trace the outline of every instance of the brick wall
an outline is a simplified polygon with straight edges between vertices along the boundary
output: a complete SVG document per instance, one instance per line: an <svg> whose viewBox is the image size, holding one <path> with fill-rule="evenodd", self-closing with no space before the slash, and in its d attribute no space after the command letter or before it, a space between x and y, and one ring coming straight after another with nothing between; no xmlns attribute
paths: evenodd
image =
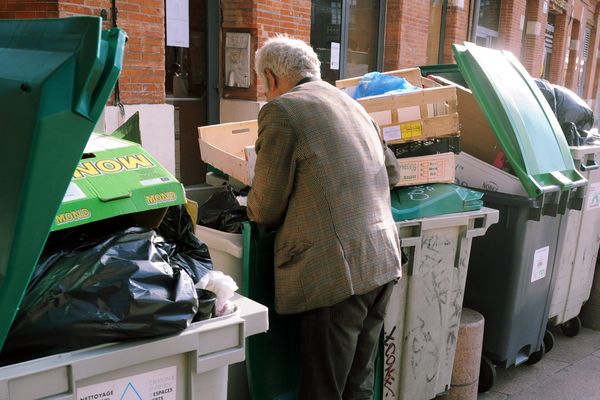
<svg viewBox="0 0 600 400"><path fill-rule="evenodd" d="M600 23L600 2L598 2L594 10L591 4L588 9L590 12L590 18L588 22L593 28L591 32L591 36L589 50L585 80L585 85L583 99L595 99L598 91L594 91L596 72L598 68L598 57L600 45L600 31L599 27Z"/></svg>
<svg viewBox="0 0 600 400"><path fill-rule="evenodd" d="M159 104L165 102L165 90L164 85L165 75L164 54L165 50L164 11L164 0L116 0L118 26L126 31L128 36L124 57L124 66L119 81L121 100L124 104ZM59 0L58 7L60 17L76 15L99 15L102 9L107 10L109 15L108 20L103 23L105 28L112 27L112 17L111 8L113 3L109 0L88 0L84 2L73 0L69 1Z"/></svg>
<svg viewBox="0 0 600 400"><path fill-rule="evenodd" d="M527 3L527 12L524 23L525 37L521 50L521 61L532 77L539 78L542 74L542 65L544 49L544 40L547 22L547 13L543 13L543 0L529 0Z"/></svg>
<svg viewBox="0 0 600 400"><path fill-rule="evenodd" d="M443 63L455 63L454 57L451 49L452 44L462 44L470 39L468 36L469 18L470 1L465 0L463 9L455 6L449 5L447 9L446 24L446 31L444 43Z"/></svg>
<svg viewBox="0 0 600 400"><path fill-rule="evenodd" d="M565 79L565 58L568 53L572 26L569 22L569 18L566 12L556 16L552 56L550 67L549 79L550 81L559 85L564 85Z"/></svg>
<svg viewBox="0 0 600 400"><path fill-rule="evenodd" d="M57 0L37 1L1 0L0 3L0 19L17 19L40 18L54 18L58 17L58 7Z"/></svg>
<svg viewBox="0 0 600 400"><path fill-rule="evenodd" d="M389 70L425 64L427 59L427 41L429 24L430 0L388 0L386 20L386 37L384 59L384 69Z"/></svg>
<svg viewBox="0 0 600 400"><path fill-rule="evenodd" d="M311 0L221 0L222 24L222 32L224 36L227 31L246 32L251 33L253 47L251 51L251 70L254 66L254 54L257 49L264 44L267 39L279 33L284 33L310 43L311 7ZM262 100L264 91L254 72L251 87L247 89L223 87L223 97L251 100Z"/></svg>
<svg viewBox="0 0 600 400"><path fill-rule="evenodd" d="M525 15L526 4L526 0L502 0L499 25L499 35L498 48L510 51L517 57L519 57L521 49L523 32L521 29L521 17Z"/></svg>
<svg viewBox="0 0 600 400"><path fill-rule="evenodd" d="M164 103L165 98L164 81L165 77L164 64L164 0L117 0L118 18L118 26L124 29L128 35L128 40L125 51L123 68L119 82L121 97L121 101L125 104L141 104ZM83 15L99 16L102 9L108 11L108 20L104 21L103 28L112 28L111 0L84 0L24 1L8 1L0 0L0 18L50 18Z"/></svg>

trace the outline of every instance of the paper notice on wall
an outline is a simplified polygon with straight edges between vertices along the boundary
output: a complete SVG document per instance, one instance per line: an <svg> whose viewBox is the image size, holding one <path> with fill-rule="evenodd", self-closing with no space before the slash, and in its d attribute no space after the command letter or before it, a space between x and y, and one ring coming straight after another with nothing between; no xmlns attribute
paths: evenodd
<svg viewBox="0 0 600 400"><path fill-rule="evenodd" d="M330 61L330 69L333 70L339 70L340 48L340 43L335 42L331 42Z"/></svg>
<svg viewBox="0 0 600 400"><path fill-rule="evenodd" d="M174 366L141 374L83 387L77 389L77 400L149 400L153 399L170 400L176 400L176 390L177 376L176 367Z"/></svg>
<svg viewBox="0 0 600 400"><path fill-rule="evenodd" d="M532 271L531 282L534 282L538 280L542 279L546 276L549 254L549 248L550 247L546 246L535 251Z"/></svg>
<svg viewBox="0 0 600 400"><path fill-rule="evenodd" d="M600 183L593 183L595 184L590 184L588 187L587 200L587 210L598 208L600 208Z"/></svg>
<svg viewBox="0 0 600 400"><path fill-rule="evenodd" d="M382 129L383 133L384 141L400 140L402 137L400 126L396 125L397 126L393 126L385 127Z"/></svg>
<svg viewBox="0 0 600 400"><path fill-rule="evenodd" d="M189 5L188 0L166 0L166 36L167 46L171 46L189 48Z"/></svg>

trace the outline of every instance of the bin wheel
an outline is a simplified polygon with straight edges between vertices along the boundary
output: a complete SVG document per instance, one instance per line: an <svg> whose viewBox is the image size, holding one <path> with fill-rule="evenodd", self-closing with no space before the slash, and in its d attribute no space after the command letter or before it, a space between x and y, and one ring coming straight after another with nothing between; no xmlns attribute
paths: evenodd
<svg viewBox="0 0 600 400"><path fill-rule="evenodd" d="M578 335L580 333L582 325L581 319L577 316L565 322L560 325L563 334L569 337L574 337Z"/></svg>
<svg viewBox="0 0 600 400"><path fill-rule="evenodd" d="M531 354L528 359L524 363L525 365L530 366L535 364L539 362L544 356L546 352L545 347L544 340L541 344L541 345L539 350Z"/></svg>
<svg viewBox="0 0 600 400"><path fill-rule="evenodd" d="M486 356L482 355L480 367L479 379L478 384L478 393L483 393L491 389L495 382L496 378L496 369L494 363Z"/></svg>
<svg viewBox="0 0 600 400"><path fill-rule="evenodd" d="M555 343L555 339L553 334L550 330L546 329L545 332L543 340L545 347L545 352L546 354L550 352L553 348Z"/></svg>

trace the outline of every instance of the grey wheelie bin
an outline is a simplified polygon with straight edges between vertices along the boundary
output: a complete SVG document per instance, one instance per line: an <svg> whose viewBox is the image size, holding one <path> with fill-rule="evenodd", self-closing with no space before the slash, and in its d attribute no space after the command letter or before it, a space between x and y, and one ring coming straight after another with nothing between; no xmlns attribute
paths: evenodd
<svg viewBox="0 0 600 400"><path fill-rule="evenodd" d="M97 17L75 17L63 19L31 20L0 20L0 116L3 144L0 148L1 167L0 172L0 326L0 348L4 342L35 265L45 243L55 215L93 128L102 112L121 70L126 34L118 28L101 32L101 19Z"/></svg>
<svg viewBox="0 0 600 400"><path fill-rule="evenodd" d="M575 336L580 332L582 323L579 317L583 305L590 297L600 242L600 145L589 145L585 146L571 146L570 151L576 165L588 181L588 186L585 198L581 206L581 210L568 210L566 216L561 218L559 244L555 267L557 277L552 296L549 314L549 323L554 326L560 325L562 332L568 336Z"/></svg>
<svg viewBox="0 0 600 400"><path fill-rule="evenodd" d="M483 48L468 43L464 46L454 45L454 53L462 76L470 88L457 87L462 149L457 161L457 181L463 185L485 190L484 206L500 210L499 222L489 228L487 235L473 239L463 305L478 311L485 317L485 326L482 361L479 385L480 391L487 391L494 383L496 366L506 368L526 362L535 364L545 353L544 339L554 279L554 263L558 245L560 217L569 209L581 207L586 181L575 167L560 125L533 80L511 53Z"/></svg>

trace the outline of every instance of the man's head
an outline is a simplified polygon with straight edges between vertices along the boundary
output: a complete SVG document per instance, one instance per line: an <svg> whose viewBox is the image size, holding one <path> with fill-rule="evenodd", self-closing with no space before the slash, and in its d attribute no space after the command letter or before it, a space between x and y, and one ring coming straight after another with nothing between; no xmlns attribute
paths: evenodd
<svg viewBox="0 0 600 400"><path fill-rule="evenodd" d="M286 36L279 35L270 39L256 52L255 61L255 69L265 88L267 100L269 101L285 93L291 89L301 80L308 77L320 79L320 63L316 54L311 47L301 40L293 39Z"/></svg>

